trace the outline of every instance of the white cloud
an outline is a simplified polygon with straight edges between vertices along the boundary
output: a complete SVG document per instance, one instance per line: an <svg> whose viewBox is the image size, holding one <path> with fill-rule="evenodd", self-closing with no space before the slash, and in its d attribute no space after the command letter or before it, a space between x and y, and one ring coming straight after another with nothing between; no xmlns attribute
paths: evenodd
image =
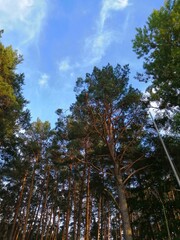
<svg viewBox="0 0 180 240"><path fill-rule="evenodd" d="M79 68L81 66L82 68L82 64L81 64L77 62L72 62L68 56L66 57L62 60L58 62L58 69L62 77L62 75L66 76L65 75L67 76L67 72L71 78L72 77L74 76L74 70Z"/></svg>
<svg viewBox="0 0 180 240"><path fill-rule="evenodd" d="M27 43L35 38L39 33L42 26L43 20L46 14L46 0L0 0L0 26L6 31L4 32L13 31L17 37L21 40L21 44L23 44Z"/></svg>
<svg viewBox="0 0 180 240"><path fill-rule="evenodd" d="M88 64L86 65L92 64L92 65L101 60L110 44L115 40L116 36L114 35L110 32L106 31L101 31L103 32L96 32L98 33L86 39L85 46L85 52L87 53L86 55L85 62Z"/></svg>
<svg viewBox="0 0 180 240"><path fill-rule="evenodd" d="M38 82L41 87L47 87L48 85L49 76L48 75L44 73L45 74L42 74Z"/></svg>
<svg viewBox="0 0 180 240"><path fill-rule="evenodd" d="M108 18L112 13L113 11L117 11L122 10L128 6L128 0L103 0L102 2L102 6L100 12L99 18L97 24L96 33L92 36L88 37L85 41L85 46L84 48L85 52L89 54L85 59L85 61L87 65L91 64L95 64L96 62L100 61L105 54L106 51L111 44L118 39L117 36L118 36L116 32L111 30L112 31L105 29L105 23ZM124 28L126 28L128 19L126 19Z"/></svg>
<svg viewBox="0 0 180 240"><path fill-rule="evenodd" d="M129 6L128 0L102 0L102 3L98 18L96 23L95 30L94 34L91 35L86 38L84 42L82 57L79 61L75 63L70 61L69 57L68 56L66 57L58 63L58 68L62 75L62 73L64 73L68 72L71 76L70 71L74 71L75 69L84 68L97 64L105 55L107 50L110 46L113 43L118 41L119 42L123 40L123 36L128 26L129 19L129 15L128 14L121 26L121 28L119 28L121 32L116 32L113 28L109 30L105 23L106 23L106 21L111 15L115 11L120 11L124 9L128 6Z"/></svg>
<svg viewBox="0 0 180 240"><path fill-rule="evenodd" d="M103 0L102 6L100 14L100 27L103 28L105 23L105 22L110 15L111 10L112 11L116 11L121 10L127 7L128 5L128 0Z"/></svg>
<svg viewBox="0 0 180 240"><path fill-rule="evenodd" d="M69 59L67 58L65 59L60 62L59 63L59 71L63 71L64 72L70 70L71 66L70 67Z"/></svg>

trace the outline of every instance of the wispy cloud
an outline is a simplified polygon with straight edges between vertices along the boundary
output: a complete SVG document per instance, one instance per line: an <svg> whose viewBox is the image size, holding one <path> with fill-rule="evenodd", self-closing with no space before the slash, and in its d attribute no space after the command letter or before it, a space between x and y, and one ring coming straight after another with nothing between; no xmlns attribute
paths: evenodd
<svg viewBox="0 0 180 240"><path fill-rule="evenodd" d="M41 75L39 80L38 83L41 87L47 87L48 85L49 76L48 75L44 73L44 74Z"/></svg>
<svg viewBox="0 0 180 240"><path fill-rule="evenodd" d="M107 49L110 45L115 39L116 38L115 33L113 36L112 32L108 31L103 31L99 32L99 30L95 35L88 37L85 42L85 53L86 51L85 65L93 65L97 62L100 61L103 56L104 56Z"/></svg>
<svg viewBox="0 0 180 240"><path fill-rule="evenodd" d="M100 22L100 28L103 29L104 27L104 25L106 21L110 16L112 11L115 11L122 10L128 6L128 0L103 0L102 5L101 11L100 14L100 19L99 24Z"/></svg>
<svg viewBox="0 0 180 240"><path fill-rule="evenodd" d="M15 32L17 38L19 38L21 42L21 44L25 44L29 42L35 38L39 33L43 22L43 20L46 14L46 0L9 0L3 1L5 0L0 0L0 27L4 29L6 33L7 32L10 31Z"/></svg>
<svg viewBox="0 0 180 240"><path fill-rule="evenodd" d="M85 38L81 57L78 62L74 63L68 55L58 63L58 67L60 74L67 73L71 74L76 68L76 70L92 66L100 62L105 55L108 49L112 43L122 41L122 36L126 30L128 26L129 19L129 15L125 18L118 32L114 29L114 25L110 30L108 23L106 26L106 22L109 17L113 16L114 11L121 11L125 9L129 4L128 0L102 0L102 2L98 17L96 22L95 29L94 33Z"/></svg>
<svg viewBox="0 0 180 240"><path fill-rule="evenodd" d="M92 36L90 36L85 40L85 44L84 51L89 54L86 57L84 62L87 64L94 64L101 60L104 55L105 55L106 51L108 48L113 42L118 40L118 35L115 31L106 29L105 25L106 21L111 15L114 11L119 11L125 9L128 5L128 0L102 0L102 5L97 23L96 29L96 33ZM127 26L127 21L125 23Z"/></svg>

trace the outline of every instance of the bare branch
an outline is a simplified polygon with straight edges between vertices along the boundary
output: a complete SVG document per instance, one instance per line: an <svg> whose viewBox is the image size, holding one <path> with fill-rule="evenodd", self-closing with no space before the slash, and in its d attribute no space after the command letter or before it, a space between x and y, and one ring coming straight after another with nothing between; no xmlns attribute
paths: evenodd
<svg viewBox="0 0 180 240"><path fill-rule="evenodd" d="M147 168L148 167L152 165L152 164L138 169L131 173L123 182L124 186L130 178L136 173L142 170Z"/></svg>

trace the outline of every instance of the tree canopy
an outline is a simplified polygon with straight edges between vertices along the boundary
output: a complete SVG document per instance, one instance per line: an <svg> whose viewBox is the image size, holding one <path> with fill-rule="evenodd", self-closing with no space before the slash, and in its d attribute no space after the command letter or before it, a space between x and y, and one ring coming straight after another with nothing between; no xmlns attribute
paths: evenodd
<svg viewBox="0 0 180 240"><path fill-rule="evenodd" d="M148 90L151 94L151 100L157 100L160 104L160 108L170 108L175 107L180 104L179 95L180 83L179 79L180 71L180 28L180 0L167 0L164 5L158 10L154 10L148 19L146 25L142 28L137 28L137 33L133 42L133 48L139 58L144 58L144 68L147 74L151 81L151 84Z"/></svg>
<svg viewBox="0 0 180 240"><path fill-rule="evenodd" d="M25 109L27 102L24 98L22 92L22 87L24 83L24 73L17 73L17 66L23 61L22 56L17 53L17 51L13 50L11 46L6 47L0 42L0 146L4 139L9 138L21 127L26 124L29 117L29 113Z"/></svg>

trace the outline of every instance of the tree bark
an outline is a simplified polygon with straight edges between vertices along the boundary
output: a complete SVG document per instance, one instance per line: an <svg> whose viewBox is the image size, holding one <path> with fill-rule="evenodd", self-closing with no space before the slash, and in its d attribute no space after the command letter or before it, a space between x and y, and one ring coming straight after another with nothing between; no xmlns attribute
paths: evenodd
<svg viewBox="0 0 180 240"><path fill-rule="evenodd" d="M87 183L87 187L86 192L87 196L86 197L86 224L85 231L85 235L84 239L87 240L89 240L90 224L90 167L88 167Z"/></svg>
<svg viewBox="0 0 180 240"><path fill-rule="evenodd" d="M28 173L27 170L22 181L21 191L20 192L17 204L15 211L14 220L13 219L13 224L10 236L10 238L8 239L12 240L14 239L14 235L13 235L15 228L16 223L19 211L22 201L24 191L26 183Z"/></svg>
<svg viewBox="0 0 180 240"><path fill-rule="evenodd" d="M68 180L68 184L69 188L68 193L67 206L68 204L67 209L65 216L65 221L64 225L65 229L63 230L64 232L64 239L67 240L68 240L69 228L69 226L71 214L72 201L71 196L71 176L69 176Z"/></svg>
<svg viewBox="0 0 180 240"><path fill-rule="evenodd" d="M80 240L81 236L81 230L82 214L82 210L83 212L82 206L84 191L84 185L86 174L86 169L84 168L82 177L81 178L81 183L79 187L80 187L79 200L78 213L78 217L77 232L77 240Z"/></svg>
<svg viewBox="0 0 180 240"><path fill-rule="evenodd" d="M47 222L45 220L46 217L45 217L47 213L46 210L47 202L48 194L49 182L50 172L50 168L48 167L47 173L46 188L45 197L43 206L42 213L40 214L44 215L42 217L42 229L41 236L41 240L43 240L44 236L45 228L47 224Z"/></svg>
<svg viewBox="0 0 180 240"><path fill-rule="evenodd" d="M25 240L26 236L27 225L29 214L31 201L33 193L34 186L35 170L35 166L33 170L31 182L29 195L28 200L27 208L26 209L26 213L25 222L23 227L23 231L22 240Z"/></svg>
<svg viewBox="0 0 180 240"><path fill-rule="evenodd" d="M117 163L116 163L114 167L115 167L115 176L117 180L117 186L119 201L119 206L122 218L123 228L123 233L125 240L132 240L132 231L130 221L128 210L127 200L126 199L124 186L121 174L119 170L119 167Z"/></svg>
<svg viewBox="0 0 180 240"><path fill-rule="evenodd" d="M101 202L102 196L99 197L98 208L98 223L97 236L97 240L100 240L100 231L101 217Z"/></svg>
<svg viewBox="0 0 180 240"><path fill-rule="evenodd" d="M110 228L111 223L110 225L111 221L111 217L110 206L108 202L108 218L107 231L107 240L110 240L111 234L111 230L110 232L111 226Z"/></svg>
<svg viewBox="0 0 180 240"><path fill-rule="evenodd" d="M77 234L76 236L77 230L77 214L78 210L77 212L78 203L77 194L76 185L76 181L74 178L73 183L73 200L74 208L74 212L73 221L74 219L73 226L73 240L76 240L77 238Z"/></svg>

